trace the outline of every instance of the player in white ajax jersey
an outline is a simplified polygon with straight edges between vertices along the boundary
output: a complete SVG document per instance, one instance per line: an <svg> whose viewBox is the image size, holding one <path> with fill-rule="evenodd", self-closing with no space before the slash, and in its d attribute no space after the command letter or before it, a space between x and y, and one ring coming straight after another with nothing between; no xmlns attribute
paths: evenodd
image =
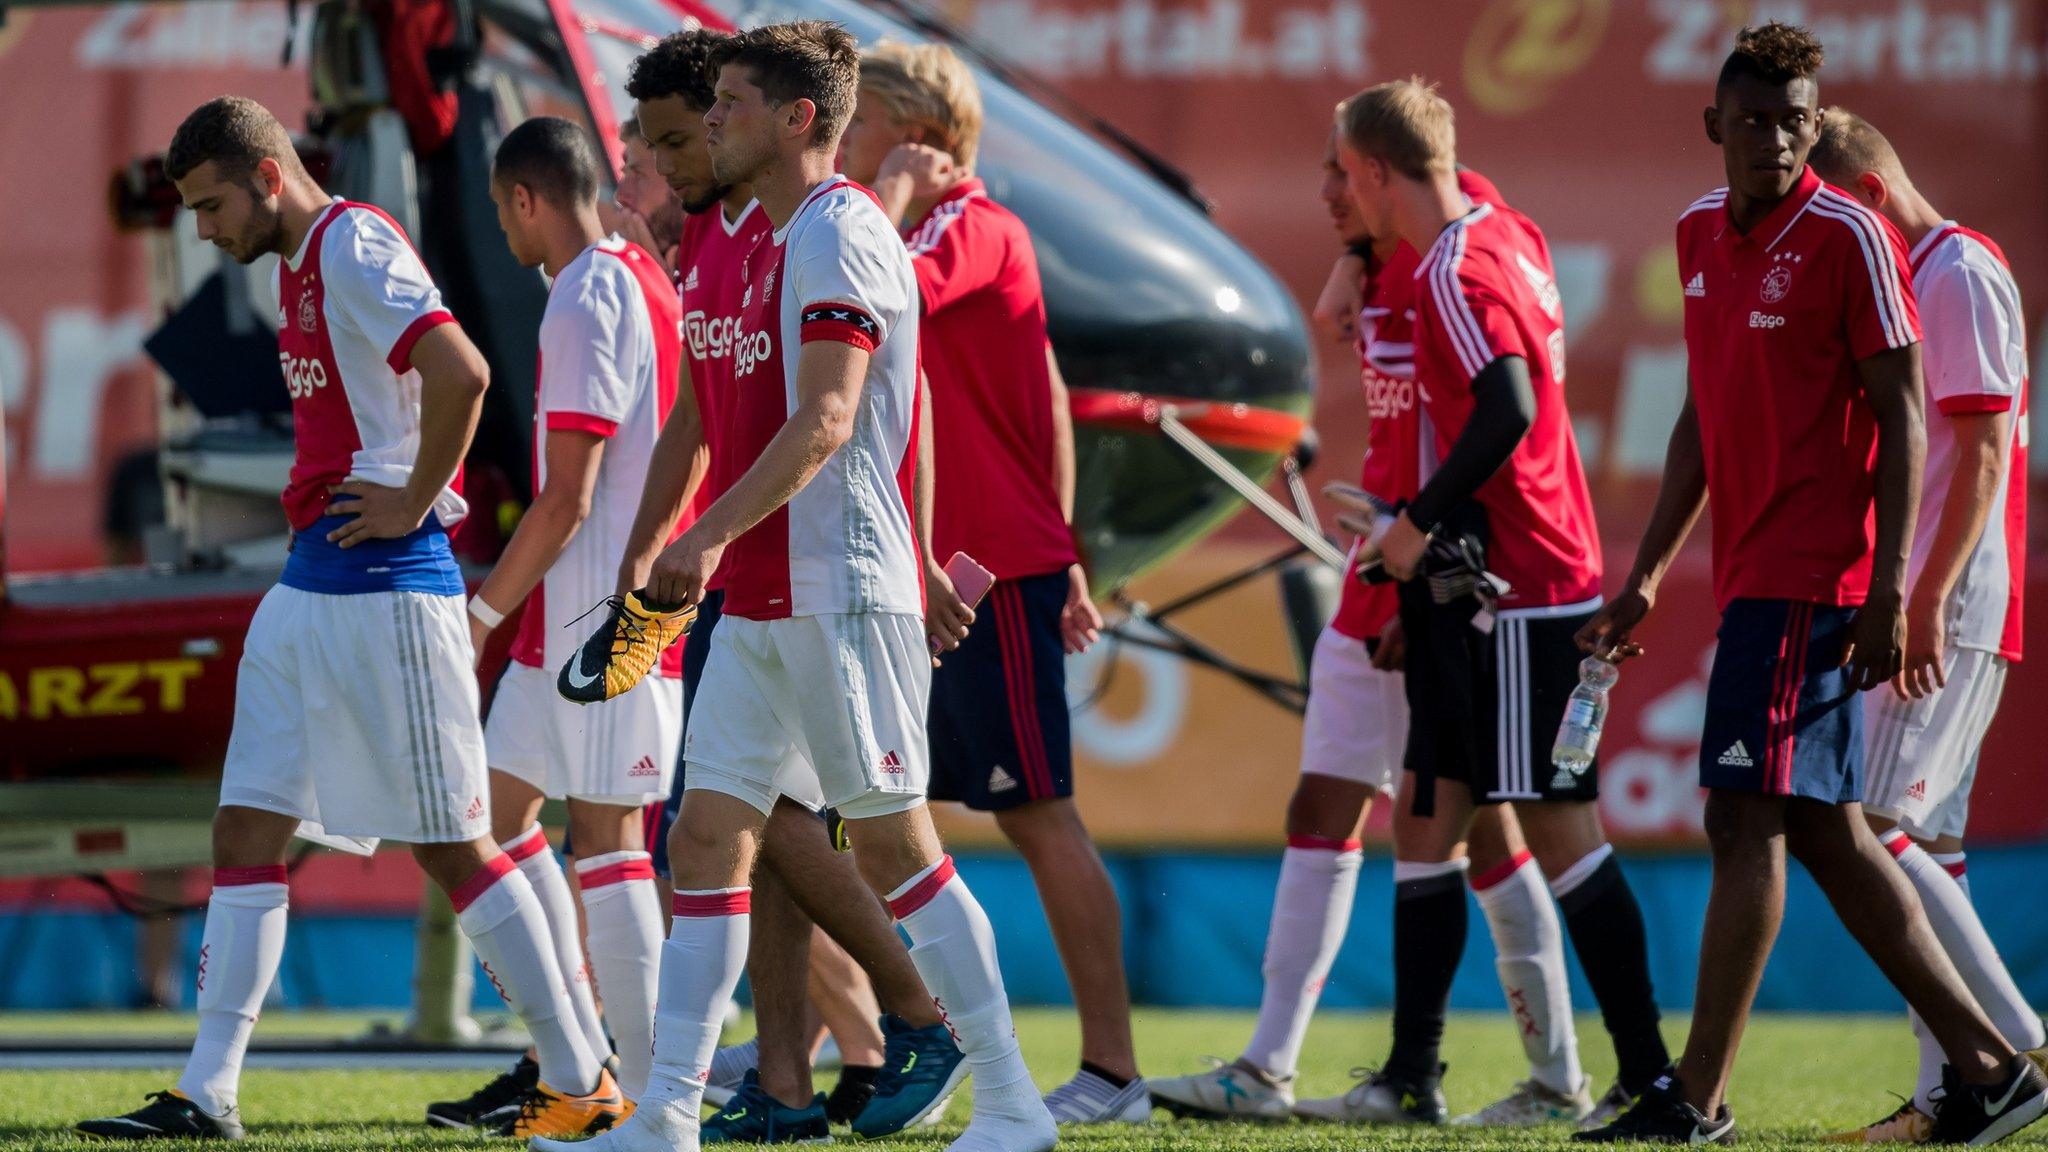
<svg viewBox="0 0 2048 1152"><path fill-rule="evenodd" d="M2019 659L2025 541L2027 356L2020 294L2001 249L1987 237L1943 218L1913 186L1891 144L1871 124L1840 108L1830 108L1810 162L1817 172L1890 220L1907 239L1922 325L1927 439L1921 506L1910 562L1906 671L1893 686L1872 691L1864 812L1917 890L1936 935L1990 1021L2016 1050L2029 1051L2048 1043L2040 1018L2021 995L1970 903L1962 840L1982 741L1995 713L2010 664ZM1921 1143L1932 1136L1935 1094L1942 1084L1943 1052L1917 1014L1911 1020L1921 1051L1916 1093L1885 1118L1848 1137Z"/></svg>
<svg viewBox="0 0 2048 1152"><path fill-rule="evenodd" d="M286 851L295 832L409 842L423 871L449 894L463 928L535 1040L540 1076L514 1127L521 1134L575 1134L611 1123L624 1108L615 1085L575 1022L534 889L491 838L472 651L447 531L466 511L454 487L489 377L484 360L454 322L402 232L377 209L330 198L304 170L282 125L256 102L224 96L192 112L173 137L165 166L205 238L242 263L280 254L280 366L294 406L296 457L283 501L295 536L285 570L252 619L238 672L236 712L214 827L214 878L198 975L199 1035L178 1086L135 1113L81 1124L87 1133L119 1138L239 1137L238 1080L246 1045L281 958L287 911Z"/></svg>

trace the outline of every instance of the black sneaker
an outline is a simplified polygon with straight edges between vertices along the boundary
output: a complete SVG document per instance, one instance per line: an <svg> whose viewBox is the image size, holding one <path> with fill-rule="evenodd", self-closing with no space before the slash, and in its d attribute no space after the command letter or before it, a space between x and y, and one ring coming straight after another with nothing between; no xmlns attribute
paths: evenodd
<svg viewBox="0 0 2048 1152"><path fill-rule="evenodd" d="M808 1107L800 1109L786 1107L760 1087L757 1071L749 1070L739 1091L715 1114L702 1122L700 1140L702 1144L729 1143L773 1144L830 1142L831 1137L824 1094L816 1094Z"/></svg>
<svg viewBox="0 0 2048 1152"><path fill-rule="evenodd" d="M511 1069L495 1078L467 1098L459 1101L430 1103L427 1107L426 1118L429 1125L449 1128L495 1130L506 1127L517 1115L521 1102L539 1081L538 1064L530 1056L522 1056Z"/></svg>
<svg viewBox="0 0 2048 1152"><path fill-rule="evenodd" d="M1996 1085L1974 1085L1963 1082L1951 1067L1945 1066L1940 1094L1934 1098L1933 1143L1981 1145L1997 1142L2023 1129L2048 1113L2048 1078L2037 1065L2023 1055L2015 1057L2008 1067L2006 1077Z"/></svg>
<svg viewBox="0 0 2048 1152"><path fill-rule="evenodd" d="M238 1110L232 1108L222 1116L209 1115L189 1098L173 1090L151 1093L147 1097L149 1104L125 1115L88 1120L77 1124L74 1129L79 1134L109 1139L200 1139L243 1140L245 1133Z"/></svg>
<svg viewBox="0 0 2048 1152"><path fill-rule="evenodd" d="M1676 1079L1667 1074L1656 1081L1639 1096L1633 1105L1605 1126L1571 1134L1574 1141L1593 1143L1631 1142L1689 1144L1735 1144L1736 1128L1731 1111L1724 1101L1716 1117L1709 1119L1681 1097Z"/></svg>

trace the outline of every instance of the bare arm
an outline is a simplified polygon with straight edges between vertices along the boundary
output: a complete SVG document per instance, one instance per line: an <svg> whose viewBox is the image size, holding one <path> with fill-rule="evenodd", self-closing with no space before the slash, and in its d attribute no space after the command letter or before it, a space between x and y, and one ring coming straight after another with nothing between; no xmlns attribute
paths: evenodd
<svg viewBox="0 0 2048 1152"><path fill-rule="evenodd" d="M938 569L942 563L933 551L933 525L935 490L935 461L929 379L921 369L918 374L919 434L915 449L917 454L913 490L913 516L918 545L928 571Z"/></svg>
<svg viewBox="0 0 2048 1152"><path fill-rule="evenodd" d="M658 436L620 570L618 591L622 594L645 586L654 561L674 533L675 527L708 471L710 455L687 361L685 357L679 370L680 381L675 403Z"/></svg>
<svg viewBox="0 0 2048 1152"><path fill-rule="evenodd" d="M1047 342L1046 348L1051 394L1053 445L1052 474L1063 521L1071 527L1074 515L1074 505L1077 482L1077 465L1074 434L1069 393L1051 344Z"/></svg>
<svg viewBox="0 0 2048 1152"><path fill-rule="evenodd" d="M1995 509L2010 455L2012 414L2005 412L1972 412L1947 416L1958 447L1955 466L1921 575L1910 590L1907 608L1907 644L1903 674L1893 685L1902 696L1922 697L1947 683L1944 664L1948 643L1945 607L1950 594L1980 540L1984 526Z"/></svg>
<svg viewBox="0 0 2048 1152"><path fill-rule="evenodd" d="M1662 578L1693 528L1706 505L1706 472L1697 411L1688 385L1688 394L1668 442L1666 461L1656 502L1623 591L1605 606L1576 636L1581 649L1617 661L1642 652L1631 635L1653 605Z"/></svg>
<svg viewBox="0 0 2048 1152"><path fill-rule="evenodd" d="M935 499L935 452L929 377L919 371L919 430L913 498L914 525L925 572L926 632L935 667L944 653L954 650L967 636L976 614L959 596L934 549L933 526Z"/></svg>
<svg viewBox="0 0 2048 1152"><path fill-rule="evenodd" d="M368 539L402 537L420 528L440 492L450 483L466 454L479 419L489 380L488 363L458 325L444 322L423 333L411 351L410 366L421 374L419 446L407 484L402 490L355 480L337 486L334 493L355 498L330 505L328 513L354 516L328 536L346 548Z"/></svg>
<svg viewBox="0 0 2048 1152"><path fill-rule="evenodd" d="M1852 622L1843 662L1850 669L1849 686L1858 691L1875 687L1900 673L1906 636L1903 612L1903 592L1914 522L1917 514L1925 449L1925 437L1919 344L1879 352L1858 362L1857 371L1878 428L1875 505L1876 537L1869 595Z"/></svg>
<svg viewBox="0 0 2048 1152"><path fill-rule="evenodd" d="M605 447L605 438L586 430L552 429L546 436L546 484L536 495L498 561L477 592L486 605L499 612L507 612L524 602L578 531L590 511Z"/></svg>

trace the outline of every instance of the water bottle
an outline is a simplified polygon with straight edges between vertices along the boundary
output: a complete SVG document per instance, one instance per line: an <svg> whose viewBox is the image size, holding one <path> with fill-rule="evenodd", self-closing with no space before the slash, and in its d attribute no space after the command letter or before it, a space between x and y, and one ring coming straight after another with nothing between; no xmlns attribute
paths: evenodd
<svg viewBox="0 0 2048 1152"><path fill-rule="evenodd" d="M1570 694L1552 752L1553 763L1560 774L1581 775L1593 763L1609 706L1609 692L1618 679L1617 665L1597 656L1588 656L1580 664L1580 683Z"/></svg>

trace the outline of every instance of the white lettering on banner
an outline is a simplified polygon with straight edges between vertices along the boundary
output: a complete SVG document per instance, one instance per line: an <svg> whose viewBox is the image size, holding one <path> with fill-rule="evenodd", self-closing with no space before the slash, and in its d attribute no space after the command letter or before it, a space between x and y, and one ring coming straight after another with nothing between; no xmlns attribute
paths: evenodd
<svg viewBox="0 0 2048 1152"><path fill-rule="evenodd" d="M86 69L125 70L240 67L275 69L287 30L285 8L272 4L225 0L221 3L172 6L123 5L111 7L79 39L75 49L77 62ZM302 19L294 31L295 59L305 60L314 21Z"/></svg>
<svg viewBox="0 0 2048 1152"><path fill-rule="evenodd" d="M1717 75L1736 25L1776 19L1806 26L1828 47L1827 74L1829 82L1889 80L1917 83L2032 81L2039 73L2045 50L2041 43L2026 41L2015 0L1985 0L1977 5L1932 11L1925 0L1894 0L1890 4L1851 0L1765 0L1741 9L1740 18L1726 18L1727 6L1684 0L1654 0L1650 12L1660 27L1645 56L1645 73L1652 81L1689 84L1710 81Z"/></svg>
<svg viewBox="0 0 2048 1152"><path fill-rule="evenodd" d="M41 385L38 389L30 466L39 479L76 480L88 477L99 463L95 455L102 424L102 400L108 384L137 357L150 327L140 310L107 317L85 308L56 308L46 314L43 339Z"/></svg>
<svg viewBox="0 0 2048 1152"><path fill-rule="evenodd" d="M1108 767L1127 767L1159 762L1182 736L1189 704L1189 665L1175 655L1134 645L1098 644L1085 653L1067 657L1067 679L1072 737L1077 751ZM1129 715L1113 715L1097 704L1087 704L1108 677L1124 678L1135 675L1141 684L1140 702ZM1104 664L1114 659L1114 668Z"/></svg>
<svg viewBox="0 0 2048 1152"><path fill-rule="evenodd" d="M972 28L978 39L1006 58L1052 79L1087 79L1114 75L1128 79L1230 78L1331 79L1369 79L1369 16L1361 0L1329 0L1325 3L1247 4L1246 0L1200 0L1194 3L1162 4L1154 0L1126 0L1102 7L1045 3L1040 0L985 0L976 7ZM1272 13L1265 37L1247 27L1247 10Z"/></svg>

